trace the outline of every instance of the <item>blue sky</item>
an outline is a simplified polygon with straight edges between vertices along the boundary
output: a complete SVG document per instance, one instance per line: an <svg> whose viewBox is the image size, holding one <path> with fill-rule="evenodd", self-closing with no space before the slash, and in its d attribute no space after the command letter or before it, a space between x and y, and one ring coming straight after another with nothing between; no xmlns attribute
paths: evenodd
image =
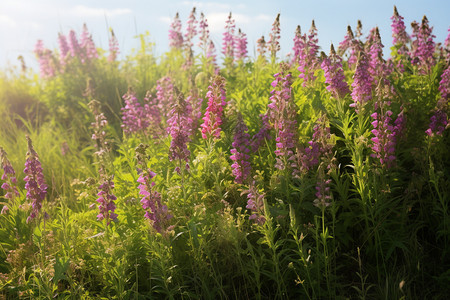
<svg viewBox="0 0 450 300"><path fill-rule="evenodd" d="M274 1L258 0L198 1L170 0L163 1L143 0L118 1L114 0L0 0L0 68L6 67L7 63L17 64L17 55L23 55L28 65L36 66L32 51L37 39L42 39L47 47L51 49L57 48L57 32L66 34L72 29L80 33L83 23L87 24L97 46L108 49L108 27L113 28L119 41L122 56L129 54L132 48L137 47L136 35L149 31L151 38L156 44L156 51L158 55L168 49L168 31L170 23L177 11L184 25L193 6L197 7L198 16L203 11L209 21L212 38L218 49L221 42L223 29L227 15L231 11L236 20L236 27L240 27L248 36L250 56L254 52L256 40L262 35L267 37L277 13L281 13L281 54L290 52L295 29L298 24L304 33L308 30L313 18L316 23L320 45L326 53L331 42L337 44L345 37L347 24L356 27L357 20L362 19L363 31L366 35L372 27L378 26L386 49L391 46L390 18L393 13L393 6L397 5L398 11L405 19L408 31L410 31L410 23L415 20L420 22L425 14L434 28L437 43L445 40L450 23L450 0L404 0L398 1L380 0L376 1L360 0L296 0L290 1L282 0Z"/></svg>

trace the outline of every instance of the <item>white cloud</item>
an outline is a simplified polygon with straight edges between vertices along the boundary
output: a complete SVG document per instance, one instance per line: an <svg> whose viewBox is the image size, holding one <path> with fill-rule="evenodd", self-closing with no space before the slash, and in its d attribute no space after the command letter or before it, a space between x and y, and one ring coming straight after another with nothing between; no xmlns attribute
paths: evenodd
<svg viewBox="0 0 450 300"><path fill-rule="evenodd" d="M76 5L69 13L71 14L78 17L100 17L106 15L110 17L113 17L132 13L132 10L128 9L129 8L107 9L89 7L81 5Z"/></svg>
<svg viewBox="0 0 450 300"><path fill-rule="evenodd" d="M13 19L10 17L6 15L0 15L0 26L10 27L11 28L15 28L17 26L17 22Z"/></svg>
<svg viewBox="0 0 450 300"><path fill-rule="evenodd" d="M163 17L159 17L159 20L164 23L168 24L172 24L171 23L173 19L169 17L165 16L161 16Z"/></svg>

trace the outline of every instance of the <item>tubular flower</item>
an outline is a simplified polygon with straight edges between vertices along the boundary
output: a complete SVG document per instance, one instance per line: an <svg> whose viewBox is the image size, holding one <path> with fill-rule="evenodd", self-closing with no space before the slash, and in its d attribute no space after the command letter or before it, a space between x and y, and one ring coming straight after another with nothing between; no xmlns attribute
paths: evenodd
<svg viewBox="0 0 450 300"><path fill-rule="evenodd" d="M223 33L223 37L222 52L226 60L227 59L233 59L234 61L234 43L235 35L234 37L235 31L235 21L232 17L231 11L226 22L225 28L225 32Z"/></svg>
<svg viewBox="0 0 450 300"><path fill-rule="evenodd" d="M27 161L26 159L24 172L26 175L24 179L25 183L25 189L27 190L26 197L32 204L32 210L27 220L27 224L38 216L40 211L42 207L42 203L46 196L48 187L46 183L44 178L43 171L38 155L34 149L30 137L26 136L28 144Z"/></svg>
<svg viewBox="0 0 450 300"><path fill-rule="evenodd" d="M197 24L196 17L196 9L194 6L188 18L184 42L186 48L190 48L194 45L192 41L196 35L197 34L196 25Z"/></svg>
<svg viewBox="0 0 450 300"><path fill-rule="evenodd" d="M247 133L248 129L243 120L241 115L239 114L237 124L235 130L234 140L232 144L231 154L230 159L235 162L231 166L233 170L232 172L235 178L235 183L240 184L244 183L250 175L251 170L250 159L250 145L249 141L251 136Z"/></svg>
<svg viewBox="0 0 450 300"><path fill-rule="evenodd" d="M210 33L207 20L204 15L205 14L201 13L200 18L199 24L200 32L200 37L199 41L198 46L202 49L205 56L213 65L216 65L216 60L215 47L210 37Z"/></svg>
<svg viewBox="0 0 450 300"><path fill-rule="evenodd" d="M262 122L262 125L259 131L253 136L251 144L251 148L253 152L257 152L261 146L265 143L265 140L269 140L271 137L269 133L271 128L269 121L269 116L266 114L262 114L261 113L260 118Z"/></svg>
<svg viewBox="0 0 450 300"><path fill-rule="evenodd" d="M173 217L169 213L167 206L162 204L161 200L161 196L159 192L153 189L155 185L153 178L157 175L147 167L147 160L146 151L149 146L141 144L135 149L137 162L143 169L137 181L139 183L138 190L139 188L139 193L142 197L140 201L145 212L144 216L151 221L151 224L156 231L161 233L167 226L168 221Z"/></svg>
<svg viewBox="0 0 450 300"><path fill-rule="evenodd" d="M429 72L430 68L435 65L435 59L434 55L435 49L435 43L434 41L435 35L432 34L433 27L430 27L428 23L428 19L424 16L420 25L415 22L412 23L413 31L412 38L414 39L412 42L412 48L410 54L412 64L419 66L419 70L424 74Z"/></svg>
<svg viewBox="0 0 450 300"><path fill-rule="evenodd" d="M262 37L257 40L257 51L260 57L265 57L266 49L266 43L264 37L265 36L260 36Z"/></svg>
<svg viewBox="0 0 450 300"><path fill-rule="evenodd" d="M248 199L246 208L250 210L251 210L252 214L250 215L249 220L254 220L257 224L262 225L264 224L266 220L264 214L264 201L265 193L261 193L258 188L254 180L250 185L248 190L243 192L243 194L247 193L247 199Z"/></svg>
<svg viewBox="0 0 450 300"><path fill-rule="evenodd" d="M391 26L392 30L393 45L398 47L398 54L403 55L407 54L408 53L408 49L407 44L409 43L410 39L410 38L406 31L406 27L403 20L404 18L400 16L397 10L396 6L394 6L394 14L391 18L392 22Z"/></svg>
<svg viewBox="0 0 450 300"><path fill-rule="evenodd" d="M156 91L157 89L156 95L158 102L158 107L160 111L163 116L167 116L167 115L175 101L174 90L174 85L173 85L171 77L167 76L165 76L158 80L157 82Z"/></svg>
<svg viewBox="0 0 450 300"><path fill-rule="evenodd" d="M234 56L236 60L244 60L247 55L247 39L246 34L240 30L239 28L238 33L235 39L235 49Z"/></svg>
<svg viewBox="0 0 450 300"><path fill-rule="evenodd" d="M371 31L370 40L370 44L369 42L370 47L368 52L369 66L369 70L368 68L370 74L374 80L374 83L376 86L379 80L383 80L385 84L389 84L387 77L391 74L392 70L386 63L382 57L383 55L383 51L382 49L384 46L381 41L381 38L379 32L378 27L377 27Z"/></svg>
<svg viewBox="0 0 450 300"><path fill-rule="evenodd" d="M87 60L91 60L95 58L98 58L98 55L97 50L93 41L92 36L89 32L87 27L86 24L83 24L83 28L80 39L80 46L84 51L84 56L85 56Z"/></svg>
<svg viewBox="0 0 450 300"><path fill-rule="evenodd" d="M267 47L271 54L273 61L276 57L277 52L280 51L280 42L279 44L280 36L280 14L278 14L272 26L272 30L270 34L269 35L269 39Z"/></svg>
<svg viewBox="0 0 450 300"><path fill-rule="evenodd" d="M429 127L426 132L430 136L438 135L442 135L444 131L447 127L449 123L448 116L446 112L448 107L448 102L450 98L450 66L446 68L441 77L441 80L439 85L439 89L441 96L436 106L435 112L430 119L430 123Z"/></svg>
<svg viewBox="0 0 450 300"><path fill-rule="evenodd" d="M68 44L70 53L72 57L77 57L80 55L80 51L81 47L80 47L76 34L77 33L73 30L72 29L69 33Z"/></svg>
<svg viewBox="0 0 450 300"><path fill-rule="evenodd" d="M169 46L174 49L181 49L183 45L182 25L179 17L179 13L177 12L169 30Z"/></svg>
<svg viewBox="0 0 450 300"><path fill-rule="evenodd" d="M317 28L313 19L310 31L308 36L304 35L302 36L303 44L299 52L299 57L298 61L299 65L298 69L300 72L299 78L303 78L303 86L307 86L308 82L313 82L315 79L314 73L317 67L318 63L317 53L319 48L318 44L317 33Z"/></svg>
<svg viewBox="0 0 450 300"><path fill-rule="evenodd" d="M296 29L294 39L293 38L294 45L292 50L293 54L292 60L292 64L295 64L299 62L300 54L300 53L304 47L304 37L303 39L301 32L301 28L299 24Z"/></svg>
<svg viewBox="0 0 450 300"><path fill-rule="evenodd" d="M59 51L60 57L60 65L63 66L67 63L66 62L70 50L68 45L66 36L61 33L59 33L58 36Z"/></svg>
<svg viewBox="0 0 450 300"><path fill-rule="evenodd" d="M109 52L108 61L111 62L115 61L116 60L119 53L119 46L118 41L112 29L110 29L111 35L109 39Z"/></svg>
<svg viewBox="0 0 450 300"><path fill-rule="evenodd" d="M133 133L144 132L149 125L148 119L144 116L144 109L138 101L136 97L135 93L130 90L122 97L124 99L125 105L122 109L122 120L123 122L121 126L123 129L124 133L129 134Z"/></svg>
<svg viewBox="0 0 450 300"><path fill-rule="evenodd" d="M1 180L5 182L1 185L1 187L5 192L5 196L3 196L7 199L12 200L20 195L19 194L17 187L17 181L15 173L15 171L12 166L9 160L8 160L6 151L1 147L0 148L0 158L1 166L3 170L4 171L2 177L1 175Z"/></svg>
<svg viewBox="0 0 450 300"><path fill-rule="evenodd" d="M181 166L181 161L186 161L186 168L188 168L187 162L189 162L190 152L188 149L188 143L192 140L190 139L191 131L191 125L192 121L190 117L192 112L192 109L189 103L183 98L181 93L177 98L177 102L169 113L169 118L167 121L168 126L167 131L171 136L172 138L169 150L169 161L179 160ZM180 172L179 165L176 169L178 173Z"/></svg>
<svg viewBox="0 0 450 300"><path fill-rule="evenodd" d="M271 84L274 89L271 92L271 102L268 106L268 111L269 119L275 128L276 134L276 148L275 153L277 157L275 167L281 170L285 169L289 160L291 160L296 144L297 138L297 132L296 109L291 94L292 77L290 73L285 75L285 71L289 68L286 64L281 64L281 69L282 71L274 75L275 79Z"/></svg>
<svg viewBox="0 0 450 300"><path fill-rule="evenodd" d="M42 77L47 78L54 77L56 74L54 57L53 56L51 50L44 48L44 45L42 40L38 40L35 47L34 52L36 55L38 59L40 68L40 72Z"/></svg>
<svg viewBox="0 0 450 300"><path fill-rule="evenodd" d="M402 111L398 116L394 123L394 127L392 124L392 111L389 110L390 102L386 101L381 105L376 105L380 107L380 112L374 112L371 116L373 120L372 125L374 129L370 132L375 136L371 138L372 144L372 151L374 152L371 156L378 159L383 167L390 168L394 166L396 157L395 154L395 148L397 141L403 133L405 120Z"/></svg>
<svg viewBox="0 0 450 300"><path fill-rule="evenodd" d="M158 101L156 97L155 99L148 90L144 99L144 107L143 116L144 122L148 123L147 130L146 132L156 138L158 136L162 134L161 123L161 112L158 106Z"/></svg>
<svg viewBox="0 0 450 300"><path fill-rule="evenodd" d="M326 88L330 91L335 98L338 99L345 97L345 95L349 94L350 92L349 88L345 80L344 69L343 71L342 61L341 57L335 52L333 44L332 43L330 51L330 55L328 58L322 51L322 60L321 67L324 71L325 81L328 84Z"/></svg>
<svg viewBox="0 0 450 300"><path fill-rule="evenodd" d="M97 216L97 220L100 221L105 219L108 226L112 220L116 222L118 215L114 213L116 207L114 201L118 198L113 194L114 184L112 176L109 178L104 178L102 182L99 186L97 196L99 196L96 201L98 202L99 213Z"/></svg>
<svg viewBox="0 0 450 300"><path fill-rule="evenodd" d="M350 106L356 108L356 111L358 111L360 107L364 106L364 104L372 98L372 82L373 80L369 72L369 64L365 52L361 50L359 57L358 62L355 73L353 77L354 80L352 84L353 89L351 95L354 101Z"/></svg>
<svg viewBox="0 0 450 300"><path fill-rule="evenodd" d="M347 33L344 39L339 45L338 50L338 54L342 56L343 56L345 52L349 49L350 49L350 55L348 59L348 62L349 68L353 68L353 67L357 62L358 57L358 53L361 49L360 44L355 38L350 25L347 28Z"/></svg>
<svg viewBox="0 0 450 300"><path fill-rule="evenodd" d="M211 136L215 138L220 138L220 134L223 115L223 110L226 104L227 104L226 100L225 79L219 75L215 75L211 80L211 84L208 88L208 93L207 91L206 97L208 97L208 106L206 110L205 116L203 117L204 123L201 125L202 129L202 137L205 139Z"/></svg>

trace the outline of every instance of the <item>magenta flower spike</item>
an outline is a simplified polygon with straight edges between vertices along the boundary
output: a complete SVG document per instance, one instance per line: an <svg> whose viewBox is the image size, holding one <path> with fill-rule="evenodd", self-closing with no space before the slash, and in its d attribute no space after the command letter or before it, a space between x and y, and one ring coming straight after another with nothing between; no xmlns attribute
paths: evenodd
<svg viewBox="0 0 450 300"><path fill-rule="evenodd" d="M391 18L392 22L391 26L392 30L392 36L393 40L392 42L394 46L399 46L398 53L402 55L404 55L408 53L408 49L407 45L410 41L410 37L406 31L406 27L403 20L404 18L400 16L397 10L396 6L394 6L394 14Z"/></svg>
<svg viewBox="0 0 450 300"><path fill-rule="evenodd" d="M249 190L242 192L247 194L247 199L248 199L246 208L250 210L252 214L249 216L249 220L254 220L257 224L262 225L264 224L266 220L264 214L264 203L265 193L262 193L259 191L255 181L253 181L249 186Z"/></svg>
<svg viewBox="0 0 450 300"><path fill-rule="evenodd" d="M227 20L226 19L225 32L223 33L223 37L222 52L226 60L227 59L233 59L234 61L234 47L235 41L234 43L235 37L235 21L232 17L232 13L230 11L230 13Z"/></svg>
<svg viewBox="0 0 450 300"><path fill-rule="evenodd" d="M99 210L99 214L97 216L98 221L106 220L106 224L109 225L112 221L116 221L118 216L115 212L116 206L114 202L117 198L113 193L114 186L113 177L109 178L105 178L101 183L98 188L99 192L96 195L100 197L95 201L97 201Z"/></svg>
<svg viewBox="0 0 450 300"><path fill-rule="evenodd" d="M194 38L197 34L196 26L197 22L196 19L196 9L194 6L190 14L187 22L187 26L185 35L184 40L184 44L186 48L190 48L194 45L193 40Z"/></svg>
<svg viewBox="0 0 450 300"><path fill-rule="evenodd" d="M366 55L364 51L361 51L359 57L358 62L355 73L353 77L354 80L352 84L353 89L351 95L354 101L350 106L355 108L357 112L367 102L372 98L372 85L373 79L369 72L369 63Z"/></svg>
<svg viewBox="0 0 450 300"><path fill-rule="evenodd" d="M38 155L34 149L32 143L30 136L26 136L28 146L27 159L25 163L25 167L24 172L26 175L24 179L25 183L25 188L27 192L26 195L26 199L31 202L32 207L32 211L27 219L27 223L31 222L33 219L37 218L42 207L42 203L47 195L47 190L48 186L45 182L43 171Z"/></svg>
<svg viewBox="0 0 450 300"><path fill-rule="evenodd" d="M281 36L280 35L280 14L278 14L272 26L272 30L270 34L269 35L269 39L268 44L267 46L268 50L271 54L272 59L275 60L277 52L280 51L280 45L279 41Z"/></svg>
<svg viewBox="0 0 450 300"><path fill-rule="evenodd" d="M234 56L237 61L245 59L247 55L247 38L246 34L240 30L239 28L238 33L235 39L235 51Z"/></svg>
<svg viewBox="0 0 450 300"><path fill-rule="evenodd" d="M305 35L301 36L302 43L300 45L298 60L299 65L298 69L300 72L299 78L303 78L303 86L307 86L309 82L312 83L315 79L314 73L317 68L318 64L318 59L317 54L319 49L317 35L317 29L313 20L308 36Z"/></svg>
<svg viewBox="0 0 450 300"><path fill-rule="evenodd" d="M85 59L89 61L95 58L98 58L98 55L96 47L91 34L89 32L86 24L83 24L83 27L82 32L80 38L80 46L84 51L84 53ZM84 58L82 58L83 62Z"/></svg>
<svg viewBox="0 0 450 300"><path fill-rule="evenodd" d="M108 61L111 62L116 61L117 57L120 52L119 51L119 46L118 41L112 29L110 29L111 35L109 39L109 52Z"/></svg>
<svg viewBox="0 0 450 300"><path fill-rule="evenodd" d="M58 36L59 51L60 57L60 65L63 66L66 64L66 61L70 52L66 36L61 33L59 33Z"/></svg>
<svg viewBox="0 0 450 300"><path fill-rule="evenodd" d="M341 99L351 92L350 91L347 82L345 81L345 77L341 58L335 51L333 44L331 44L330 54L328 58L322 51L322 60L321 67L324 71L325 81L328 85L326 86L327 90L331 92L333 96L337 99Z"/></svg>
<svg viewBox="0 0 450 300"><path fill-rule="evenodd" d="M19 193L17 187L17 181L15 171L7 157L6 151L0 146L0 161L3 172L2 177L1 175L1 180L4 181L1 187L5 192L5 198L11 200L19 196Z"/></svg>
<svg viewBox="0 0 450 300"><path fill-rule="evenodd" d="M249 177L251 172L250 155L249 154L251 150L250 139L250 135L247 133L248 129L243 120L241 115L239 114L235 131L234 140L232 144L231 154L230 159L234 162L231 167L233 168L232 172L235 178L235 183L239 184L243 184Z"/></svg>
<svg viewBox="0 0 450 300"><path fill-rule="evenodd" d="M152 96L151 92L147 92L144 98L144 109L143 116L144 122L148 123L147 129L147 133L151 135L155 138L159 136L163 133L161 125L161 112L158 106L158 99Z"/></svg>
<svg viewBox="0 0 450 300"><path fill-rule="evenodd" d="M167 76L165 76L158 80L157 83L156 90L157 90L156 94L158 102L158 107L161 112L162 115L167 116L168 112L172 109L171 108L175 103L174 86L171 77Z"/></svg>
<svg viewBox="0 0 450 300"><path fill-rule="evenodd" d="M184 39L183 41L182 26L179 16L179 13L177 12L173 21L171 24L169 31L169 46L174 49L181 49L183 45Z"/></svg>
<svg viewBox="0 0 450 300"><path fill-rule="evenodd" d="M448 108L448 104L450 97L450 66L448 66L442 74L441 79L439 86L439 90L441 95L441 97L436 105L436 108L434 113L430 120L429 128L426 131L427 135L432 136L438 135L442 135L444 131L450 123L449 124L448 116L446 112Z"/></svg>
<svg viewBox="0 0 450 300"><path fill-rule="evenodd" d="M70 53L72 57L78 57L80 54L80 48L81 48L77 38L76 33L74 30L70 30L68 38L68 44Z"/></svg>
<svg viewBox="0 0 450 300"><path fill-rule="evenodd" d="M142 133L146 130L149 125L149 119L146 118L144 109L138 101L136 97L135 93L130 90L122 97L124 99L125 105L122 109L122 120L123 122L121 126L123 129L124 133L128 134L137 133Z"/></svg>
<svg viewBox="0 0 450 300"><path fill-rule="evenodd" d="M213 137L216 139L220 138L220 133L223 120L223 110L226 104L227 104L226 100L225 79L219 75L214 75L211 80L211 84L208 88L208 91L206 95L208 99L208 106L206 110L205 116L203 118L204 122L201 126L202 130L202 138L206 139L209 137Z"/></svg>
<svg viewBox="0 0 450 300"><path fill-rule="evenodd" d="M368 43L370 47L368 51L369 67L369 72L371 76L374 80L374 83L376 86L379 80L383 80L385 84L389 85L390 83L388 79L387 79L392 72L392 66L387 64L382 57L383 57L383 50L384 45L382 44L381 39L379 32L378 27L375 27L372 31L368 39Z"/></svg>
<svg viewBox="0 0 450 300"><path fill-rule="evenodd" d="M48 78L56 76L55 63L52 53L52 51L44 47L43 41L42 40L38 40L35 47L34 52L38 59L39 64L40 68L40 73L43 78Z"/></svg>
<svg viewBox="0 0 450 300"><path fill-rule="evenodd" d="M436 62L434 55L436 47L434 40L435 36L432 34L433 28L428 25L428 19L424 16L420 25L414 22L410 25L413 27L412 42L412 46L410 54L412 64L417 65L420 71L424 74L428 73L432 66L434 66Z"/></svg>
<svg viewBox="0 0 450 300"><path fill-rule="evenodd" d="M169 150L169 161L179 160L180 164L176 169L177 172L180 173L181 161L184 161L186 164L186 168L189 168L188 164L190 155L190 151L188 149L188 143L192 140L190 139L191 133L192 119L190 118L192 111L192 107L183 97L181 93L177 98L177 102L169 113L167 123L168 124L167 131L171 136L172 138Z"/></svg>
<svg viewBox="0 0 450 300"><path fill-rule="evenodd" d="M257 152L261 146L265 144L265 141L271 139L270 133L271 127L269 122L269 118L268 114L261 114L260 116L262 124L262 125L259 131L254 135L252 139L251 146L252 152Z"/></svg>
<svg viewBox="0 0 450 300"><path fill-rule="evenodd" d="M270 122L272 123L276 132L276 147L275 154L277 157L275 167L283 171L287 166L288 161L292 160L297 141L297 134L298 128L296 118L296 109L291 93L292 77L290 73L286 74L285 73L288 68L288 65L281 63L281 72L274 75L275 79L271 84L274 89L271 92L270 102L268 106L268 113Z"/></svg>

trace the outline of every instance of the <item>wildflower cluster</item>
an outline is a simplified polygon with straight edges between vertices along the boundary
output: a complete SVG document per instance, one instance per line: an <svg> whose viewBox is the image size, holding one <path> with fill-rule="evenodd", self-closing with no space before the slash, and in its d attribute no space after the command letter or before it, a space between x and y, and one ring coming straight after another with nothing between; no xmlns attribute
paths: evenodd
<svg viewBox="0 0 450 300"><path fill-rule="evenodd" d="M33 219L37 218L42 207L42 203L47 195L47 190L48 186L45 182L43 171L38 155L33 147L31 138L27 136L28 149L24 172L26 176L25 175L24 181L26 182L25 186L26 192L27 190L26 196L27 200L31 202L32 206L32 211L27 219L27 223L31 222Z"/></svg>
<svg viewBox="0 0 450 300"><path fill-rule="evenodd" d="M329 58L322 52L322 60L321 67L324 71L325 83L329 84L326 86L327 90L331 92L333 96L337 99L341 99L346 95L350 93L349 87L345 80L344 70L343 70L341 57L336 53L332 43Z"/></svg>
<svg viewBox="0 0 450 300"><path fill-rule="evenodd" d="M303 86L307 86L307 84L314 81L315 79L314 73L317 68L318 62L317 54L319 49L317 35L317 29L313 20L308 36L304 35L300 38L298 53L298 62L299 66L298 69L300 73L299 77L303 79Z"/></svg>
<svg viewBox="0 0 450 300"><path fill-rule="evenodd" d="M439 89L441 96L436 106L435 111L430 120L429 128L426 131L427 135L431 136L438 135L442 135L444 131L447 127L449 123L447 112L448 106L448 102L450 98L450 66L446 68L441 77L441 80L439 85Z"/></svg>
<svg viewBox="0 0 450 300"><path fill-rule="evenodd" d="M279 41L281 36L280 35L280 14L278 14L272 26L272 30L270 34L269 35L269 39L267 47L269 51L271 54L272 59L274 60L278 51L280 51L280 45Z"/></svg>
<svg viewBox="0 0 450 300"><path fill-rule="evenodd" d="M142 197L141 201L142 207L145 211L145 218L149 219L154 229L158 232L162 232L167 226L167 222L173 217L169 213L167 206L162 204L161 199L161 194L157 191L153 189L155 183L152 179L157 175L147 167L146 151L148 146L141 144L135 149L138 164L141 166L142 170L137 182L139 183L138 190L139 188L139 193Z"/></svg>
<svg viewBox="0 0 450 300"><path fill-rule="evenodd" d="M225 32L223 33L223 37L222 52L225 58L225 59L229 59L234 60L234 49L235 45L234 43L235 25L235 21L232 17L232 13L230 11L230 13L227 20L226 19Z"/></svg>
<svg viewBox="0 0 450 300"><path fill-rule="evenodd" d="M207 91L206 97L208 97L208 106L206 110L205 116L203 117L204 123L201 125L202 129L202 137L205 139L211 136L215 138L220 138L220 134L222 122L223 114L223 109L227 103L226 101L225 79L219 75L215 75L211 80L211 84L208 88L208 93Z"/></svg>
<svg viewBox="0 0 450 300"><path fill-rule="evenodd" d="M394 6L394 14L391 18L392 22L391 26L392 30L393 45L398 47L398 51L397 49L398 54L402 55L406 55L408 52L407 44L409 43L410 39L409 35L406 31L406 27L403 20L404 18L400 16L397 10L396 6Z"/></svg>
<svg viewBox="0 0 450 300"><path fill-rule="evenodd" d="M428 19L424 16L420 25L414 21L411 25L413 30L411 37L413 39L411 47L410 55L412 64L417 65L420 71L425 74L429 72L430 68L435 65L435 59L434 55L436 46L434 41L435 35L432 34L433 28L428 25Z"/></svg>
<svg viewBox="0 0 450 300"><path fill-rule="evenodd" d="M251 169L250 158L249 154L251 150L250 142L250 135L247 133L248 129L243 120L241 115L238 116L237 124L235 130L234 140L232 144L231 154L230 159L234 162L231 166L233 170L232 172L235 178L235 183L240 184L244 183L250 175Z"/></svg>
<svg viewBox="0 0 450 300"><path fill-rule="evenodd" d="M181 31L182 29L182 25L179 17L179 13L177 12L173 21L171 24L169 32L169 46L173 49L181 49L183 45L184 39L183 41L183 36Z"/></svg>
<svg viewBox="0 0 450 300"><path fill-rule="evenodd" d="M369 63L366 55L364 51L360 51L358 61L355 73L353 78L354 80L352 84L353 89L351 95L354 102L350 106L356 108L356 111L359 111L372 97L372 85L373 79L369 72Z"/></svg>

